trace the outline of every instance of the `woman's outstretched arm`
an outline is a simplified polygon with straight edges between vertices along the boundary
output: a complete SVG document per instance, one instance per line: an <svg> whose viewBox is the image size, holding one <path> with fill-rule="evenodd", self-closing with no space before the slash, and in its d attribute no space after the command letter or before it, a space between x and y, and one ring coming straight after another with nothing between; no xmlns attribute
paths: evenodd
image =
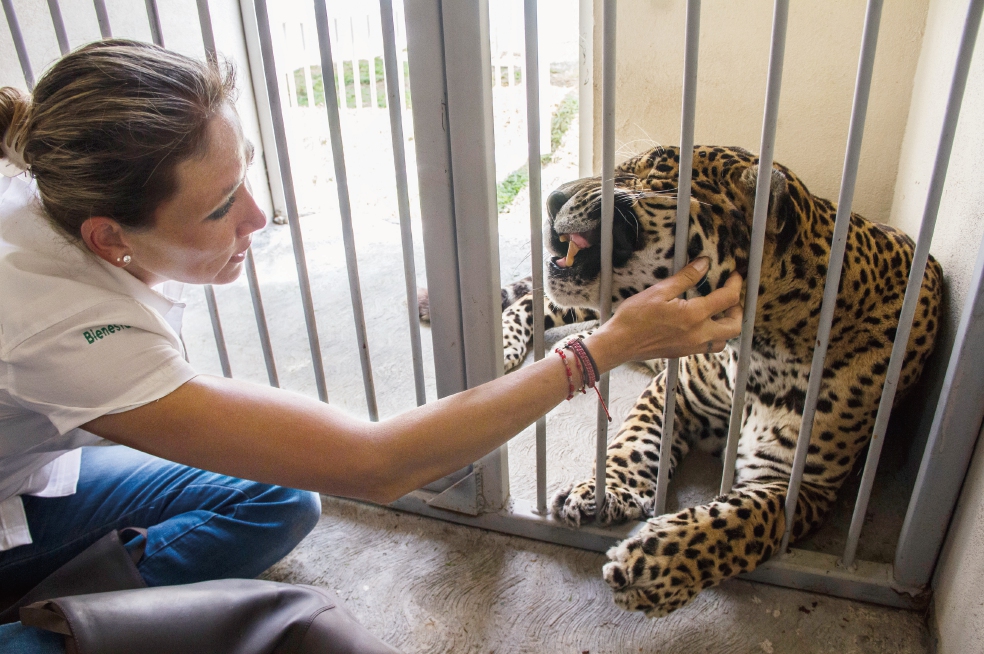
<svg viewBox="0 0 984 654"><path fill-rule="evenodd" d="M360 421L328 405L295 393L241 381L200 375L156 402L122 413L103 416L84 425L85 429L110 440L181 463L249 479L385 503L475 461L525 428L567 396L568 385L564 362L554 355L470 390L428 404L379 423ZM602 373L628 361L671 357L722 349L726 341L740 333L740 277L734 274L724 287L704 297L686 301L677 297L700 280L704 272L696 261L674 276L626 300L610 320L584 341Z"/></svg>

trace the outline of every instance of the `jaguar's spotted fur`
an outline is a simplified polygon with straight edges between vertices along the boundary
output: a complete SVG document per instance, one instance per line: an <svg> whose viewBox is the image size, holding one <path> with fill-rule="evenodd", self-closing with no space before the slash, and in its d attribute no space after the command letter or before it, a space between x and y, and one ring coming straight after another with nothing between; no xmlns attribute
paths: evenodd
<svg viewBox="0 0 984 654"><path fill-rule="evenodd" d="M601 515L596 515L593 478L570 486L554 497L554 515L575 527L589 520L604 523L650 518L641 532L610 549L604 575L621 607L659 617L688 603L698 591L755 567L777 552L787 522L783 509L816 335L836 209L832 202L813 196L792 172L778 164L772 172L772 195L734 489L714 501L673 515L653 516L656 472L662 445L664 373L657 374L608 447L606 501ZM794 542L820 524L845 478L869 441L888 364L913 252L913 241L903 233L852 215L843 271L815 424L792 532ZM621 164L616 171L613 305L667 276L672 268L679 149L660 147ZM712 264L702 291L721 286L732 271L746 272L758 158L740 148L696 147L694 157L688 257L709 256ZM599 248L590 246L599 239L601 179L587 178L565 184L549 196L545 241L553 256L547 264L547 325L590 319L598 304ZM670 465L675 466L692 447L719 452L725 443L737 358L731 346L720 354L691 356L681 363ZM913 385L931 351L938 325L942 272L932 257L926 270L897 397ZM527 295L509 307L503 314L507 370L524 359L532 327L532 299ZM568 265L563 260L571 238L583 246Z"/></svg>

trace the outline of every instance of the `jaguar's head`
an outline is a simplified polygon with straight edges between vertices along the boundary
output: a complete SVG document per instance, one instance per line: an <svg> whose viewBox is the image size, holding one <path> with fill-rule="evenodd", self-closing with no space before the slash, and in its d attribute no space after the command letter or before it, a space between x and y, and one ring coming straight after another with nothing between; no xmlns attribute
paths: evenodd
<svg viewBox="0 0 984 654"><path fill-rule="evenodd" d="M612 262L613 268L612 300L613 308L624 299L654 284L672 274L676 225L676 188L665 190L633 175L617 174L615 185ZM547 292L553 301L563 306L598 307L601 264L601 178L582 178L563 185L549 195L547 201L548 218L544 226L544 243L550 255L545 263ZM688 293L706 294L723 284L732 271L736 270L744 274L747 264L749 221L722 193L721 206L691 199L688 257L709 256L711 267L704 281Z"/></svg>

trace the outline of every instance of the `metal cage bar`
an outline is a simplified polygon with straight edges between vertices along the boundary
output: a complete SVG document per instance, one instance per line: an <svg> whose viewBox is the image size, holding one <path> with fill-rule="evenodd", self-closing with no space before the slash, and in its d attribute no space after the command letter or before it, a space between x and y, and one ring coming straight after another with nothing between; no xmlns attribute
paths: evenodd
<svg viewBox="0 0 984 654"><path fill-rule="evenodd" d="M220 317L214 290L211 285L205 285L205 292L211 323L222 370L225 377L232 377L227 345L224 338L224 333L221 326ZM206 56L209 60L215 61L215 47L208 6L208 0L198 0L198 10L200 25L200 29L205 46ZM154 32L154 17L149 12L149 5L148 3L148 18L151 22L151 31ZM149 4L154 0L147 0Z"/></svg>
<svg viewBox="0 0 984 654"><path fill-rule="evenodd" d="M973 0L970 5L962 34L933 170L928 189L926 202L895 338L865 466L843 558L844 565L851 566L853 562L890 416L914 318L934 231L966 84L984 4L981 0Z"/></svg>
<svg viewBox="0 0 984 654"><path fill-rule="evenodd" d="M929 583L978 440L984 415L980 399L984 394L984 376L980 372L984 367L984 319L984 245L982 238L969 290L955 338L955 343L944 379L939 401L902 528L894 560L893 576L896 583L921 587Z"/></svg>
<svg viewBox="0 0 984 654"><path fill-rule="evenodd" d="M203 44L207 59L214 62L217 58L217 54L208 2L208 0L196 0L201 32L203 40Z"/></svg>
<svg viewBox="0 0 984 654"><path fill-rule="evenodd" d="M421 338L419 319L416 309L416 273L410 211L400 87L401 72L398 68L396 49L396 36L392 0L380 0L387 105L389 112L396 181L406 293L416 400L418 407L426 403Z"/></svg>
<svg viewBox="0 0 984 654"><path fill-rule="evenodd" d="M159 12L156 0L145 0L146 9L153 42L159 46L164 47L164 43L163 34L161 26Z"/></svg>
<svg viewBox="0 0 984 654"><path fill-rule="evenodd" d="M269 382L272 387L279 387L279 378L277 373L273 351L258 281L252 249L248 248L246 254L245 269L253 307Z"/></svg>
<svg viewBox="0 0 984 654"><path fill-rule="evenodd" d="M733 487L735 466L749 372L749 366L762 264L775 144L775 138L788 17L788 0L775 0L767 86L754 208L744 310L738 362L738 369L733 396L720 493L729 493Z"/></svg>
<svg viewBox="0 0 984 654"><path fill-rule="evenodd" d="M373 422L379 419L369 353L355 244L346 168L335 85L327 82L324 86L334 166L350 292L369 416ZM334 71L325 0L315 0L315 12L323 71Z"/></svg>
<svg viewBox="0 0 984 654"><path fill-rule="evenodd" d="M454 215L466 379L469 389L503 375L503 353L500 285L500 266L495 171L489 13L489 0L440 2L444 46L448 128L452 172ZM474 464L474 480L479 511L497 511L507 504L509 492L508 445L504 444Z"/></svg>
<svg viewBox="0 0 984 654"><path fill-rule="evenodd" d="M822 383L824 366L836 304L846 246L867 110L878 37L883 0L869 0L866 10L854 96L836 215L815 347L804 404L802 421L797 440L786 505L786 527L779 552L785 552L792 532L794 515L814 425L816 408Z"/></svg>
<svg viewBox="0 0 984 654"><path fill-rule="evenodd" d="M212 285L205 285L204 290L216 344L221 367L224 377L231 378L232 376L231 367L226 344L218 312L216 300Z"/></svg>
<svg viewBox="0 0 984 654"><path fill-rule="evenodd" d="M109 39L113 38L110 21L107 8L104 0L93 0L101 36L104 39Z"/></svg>
<svg viewBox="0 0 984 654"><path fill-rule="evenodd" d="M13 5L13 0L0 0L1 1L10 32L24 77L29 90L33 92L35 83L35 79L27 52L26 47L20 27Z"/></svg>
<svg viewBox="0 0 984 654"><path fill-rule="evenodd" d="M541 160L540 141L541 135L540 116L537 0L525 0L524 6L526 74L523 81L526 88L528 146L528 165L530 204L530 224L533 309L533 346L534 360L539 361L545 357L544 326L543 250ZM542 516L547 514L547 489L546 416L535 422L537 510Z"/></svg>
<svg viewBox="0 0 984 654"><path fill-rule="evenodd" d="M693 156L700 15L700 0L688 0L687 6L681 126L677 194L677 205L674 248L674 274L687 264L688 253L691 187ZM659 515L665 512L673 444L675 439L674 433L676 389L680 362L679 358L672 358L667 361L665 381L665 392L662 435L657 473L657 482L654 513Z"/></svg>
<svg viewBox="0 0 984 654"><path fill-rule="evenodd" d="M601 269L599 283L599 324L603 324L611 316L612 302L612 269L614 198L615 112L615 68L617 4L616 0L605 0L603 11L603 62L602 85L602 188L600 246ZM610 373L603 373L599 382L600 397L597 414L595 492L596 498L596 515L600 515L606 504L606 478L608 419L607 413L601 403L609 401L609 385Z"/></svg>
<svg viewBox="0 0 984 654"><path fill-rule="evenodd" d="M53 26L59 46L60 53L64 56L70 51L70 44L58 1L59 0L47 0L47 3L51 17Z"/></svg>
<svg viewBox="0 0 984 654"><path fill-rule="evenodd" d="M275 387L279 387L279 378L277 373L271 340L263 306L252 250L249 248L246 254L245 269L253 308L269 383ZM197 0L197 9L206 57L210 61L217 61L217 55L209 8L208 0ZM148 14L155 42L163 47L163 39L155 0L147 0ZM214 310L215 321L219 320L217 305ZM221 328L215 333L221 335ZM224 348L225 344L221 342L220 348ZM153 4L153 13L150 11Z"/></svg>
<svg viewBox="0 0 984 654"><path fill-rule="evenodd" d="M285 128L267 9L266 0L255 0L255 11L262 54L264 73L273 122L276 147L283 185L285 201L295 261L301 293L312 361L319 398L324 402L328 401L327 389L320 343L299 219L288 152ZM333 84L326 84L325 89L333 88Z"/></svg>

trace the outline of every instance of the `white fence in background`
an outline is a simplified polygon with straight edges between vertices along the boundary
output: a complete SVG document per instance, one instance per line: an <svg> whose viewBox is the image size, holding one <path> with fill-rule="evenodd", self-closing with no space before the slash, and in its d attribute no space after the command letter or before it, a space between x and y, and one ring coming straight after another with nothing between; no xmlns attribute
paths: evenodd
<svg viewBox="0 0 984 654"><path fill-rule="evenodd" d="M340 109L386 108L383 40L378 3L346 3L334 2L329 4L329 27L334 63L334 75ZM290 0L269 4L272 39L277 56L277 67L284 107L323 107L325 103L324 80L317 40L317 28L312 3ZM407 109L410 105L407 90L408 70L405 25L402 2L398 0L393 5L396 30L396 49L398 62L400 95Z"/></svg>

